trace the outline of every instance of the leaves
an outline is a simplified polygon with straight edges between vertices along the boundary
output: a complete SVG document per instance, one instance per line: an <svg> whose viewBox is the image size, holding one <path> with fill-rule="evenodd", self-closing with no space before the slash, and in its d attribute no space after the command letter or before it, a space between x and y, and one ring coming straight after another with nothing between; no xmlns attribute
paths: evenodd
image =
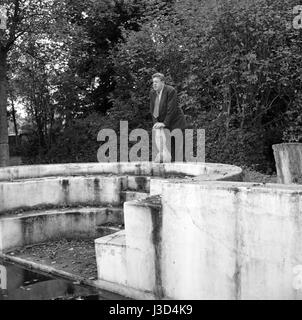
<svg viewBox="0 0 302 320"><path fill-rule="evenodd" d="M273 166L271 144L286 139L295 140L300 139L300 118L295 112L300 102L302 63L301 53L302 43L301 32L290 27L293 19L292 9L296 4L294 0L258 0L248 1L238 0L214 1L202 0L106 1L54 0L47 3L36 0L28 1L28 8L25 2L20 0L20 22L14 21L14 2L5 1L9 7L9 31L4 38L8 42L12 33L18 34L23 29L9 55L11 85L27 107L29 117L38 137L32 139L31 153L40 155L35 159L44 162L95 160L95 134L99 128L106 126L118 129L120 120L129 120L129 128L142 127L151 128L148 102L152 73L159 71L166 75L168 83L175 86L179 95L179 103L194 127L205 128L208 132L208 159L212 161L235 163L241 164L247 162L264 167ZM44 138L46 147L39 153L35 147Z"/></svg>
<svg viewBox="0 0 302 320"><path fill-rule="evenodd" d="M194 125L212 131L212 126L209 119L216 116L215 125L221 127L221 132L208 139L209 146L220 145L222 149L211 152L209 147L209 159L221 162L221 157L225 157L225 161L239 163L250 162L263 163L263 167L273 165L269 143L277 143L287 125L283 115L294 106L291 102L296 97L296 90L301 90L301 36L292 28L286 27L293 18L289 9L294 5L294 1L269 1L265 0L245 1L232 0L215 2L191 0L189 1L179 0L168 10L159 10L160 3L163 7L167 1L156 1L156 7L150 6L143 19L141 30L124 33L125 41L120 43L113 53L116 87L112 97L114 108L120 105L125 105L125 113L134 97L140 111L145 110L147 115L148 104L149 80L153 72L160 71L166 75L171 83L178 89L180 106L185 110L189 118L194 119ZM240 145L231 156L225 154L231 150L223 150L223 146L227 141L232 145ZM206 112L206 121L195 119ZM259 151L254 157L251 153L258 145ZM148 119L141 116L139 121L144 122ZM251 145L251 150L247 146L245 140ZM135 120L136 114L132 114L131 119ZM211 139L219 139L214 144Z"/></svg>

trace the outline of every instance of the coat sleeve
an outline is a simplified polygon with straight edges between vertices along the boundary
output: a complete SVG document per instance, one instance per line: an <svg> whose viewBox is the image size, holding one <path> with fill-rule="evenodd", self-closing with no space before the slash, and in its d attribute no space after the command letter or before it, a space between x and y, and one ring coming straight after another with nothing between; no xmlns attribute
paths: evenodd
<svg viewBox="0 0 302 320"><path fill-rule="evenodd" d="M155 119L153 115L153 98L152 91L150 91L149 98L150 101L149 106L150 112L152 119L153 123L155 123Z"/></svg>
<svg viewBox="0 0 302 320"><path fill-rule="evenodd" d="M149 104L150 112L152 115L153 104L152 97L152 93L150 90L149 99L150 103Z"/></svg>
<svg viewBox="0 0 302 320"><path fill-rule="evenodd" d="M177 106L177 94L175 89L173 87L172 90L168 92L167 99L167 111L166 116L163 122L167 128L168 127L169 127L173 114L176 110Z"/></svg>

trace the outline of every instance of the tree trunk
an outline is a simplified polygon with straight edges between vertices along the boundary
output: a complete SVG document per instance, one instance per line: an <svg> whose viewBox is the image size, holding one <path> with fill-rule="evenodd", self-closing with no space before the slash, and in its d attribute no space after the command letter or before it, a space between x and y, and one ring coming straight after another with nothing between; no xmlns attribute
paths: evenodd
<svg viewBox="0 0 302 320"><path fill-rule="evenodd" d="M10 97L12 108L13 121L14 125L14 129L16 137L18 137L19 133L18 135L18 130L16 118L16 111L15 109L14 98L12 94Z"/></svg>
<svg viewBox="0 0 302 320"><path fill-rule="evenodd" d="M7 80L6 76L7 66L7 54L5 50L0 50L0 167L7 166L9 165L9 156L8 133L7 110Z"/></svg>
<svg viewBox="0 0 302 320"><path fill-rule="evenodd" d="M289 184L295 183L302 184L302 143L284 143L280 144L273 145L274 154L276 166L277 171L278 183Z"/></svg>

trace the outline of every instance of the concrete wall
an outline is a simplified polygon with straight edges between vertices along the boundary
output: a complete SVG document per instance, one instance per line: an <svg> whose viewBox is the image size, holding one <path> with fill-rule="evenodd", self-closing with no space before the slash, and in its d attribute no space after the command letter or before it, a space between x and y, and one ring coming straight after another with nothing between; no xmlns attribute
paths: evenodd
<svg viewBox="0 0 302 320"><path fill-rule="evenodd" d="M160 266L161 234L161 222L162 218L161 211L161 206L158 199L149 197L147 200L129 202L124 204L124 219L126 227L125 229L126 253L127 275L127 285L132 288L135 288L144 292L149 291L154 293L157 298L162 298L162 288L159 286L161 270Z"/></svg>
<svg viewBox="0 0 302 320"><path fill-rule="evenodd" d="M207 181L202 180L240 179L241 170L236 167L210 164L168 164L160 165L127 163L125 164L79 164L6 168L0 170L0 212L4 213L17 208L31 207L48 204L53 205L98 204L120 205L123 201L120 194L126 189L143 191L161 195L161 209L147 199L125 203L125 236L120 238L112 237L97 242L98 267L103 266L99 271L99 278L120 284L124 294L127 289L135 291L136 297L147 294L148 297L179 299L302 299L302 186L270 184L264 185L251 183ZM4 238L6 243L13 241L13 230L17 230L15 234L19 234L21 218L6 216L1 218L2 249ZM47 234L48 226L64 226L63 221L48 216L46 225L36 232L33 227L32 234ZM127 175L153 176L151 180L147 178L127 177ZM165 181L161 177L177 175L175 179ZM107 260L106 264L100 256L105 256Z"/></svg>
<svg viewBox="0 0 302 320"><path fill-rule="evenodd" d="M227 165L200 163L172 163L158 164L147 162L133 163L92 163L70 164L24 166L0 168L0 212L22 208L44 205L103 204L120 205L128 197L120 193L126 190L144 192L150 192L150 177L158 179L174 176L181 178L203 180L207 180L240 179L242 171L239 167Z"/></svg>
<svg viewBox="0 0 302 320"><path fill-rule="evenodd" d="M122 177L112 177L97 176L93 177L81 177L49 178L29 180L9 182L0 182L0 213L10 210L14 210L18 208L22 208L46 205L61 205L88 204L92 205L101 204L120 205L120 194L122 187Z"/></svg>
<svg viewBox="0 0 302 320"><path fill-rule="evenodd" d="M26 209L37 206L54 205L66 205L85 204L90 205L101 204L120 205L126 200L131 199L131 194L122 192L126 190L138 192L142 192L141 197L144 197L144 193L150 192L150 178L157 180L173 176L179 179L210 180L240 179L242 171L239 167L218 164L196 163L171 163L159 164L147 162L133 163L92 163L24 166L0 168L0 213L21 208Z"/></svg>
<svg viewBox="0 0 302 320"><path fill-rule="evenodd" d="M106 244L107 252L103 258L110 256L112 261L119 260L121 273L108 268L99 273L99 279L112 290L125 293L125 285L135 298L151 297L161 299L302 299L302 187L296 186L272 184L267 185L235 182L175 182L158 180L154 186L151 180L151 190L161 190L161 211L153 197L138 201L126 202L124 206L125 234L123 245L115 244L119 251L117 255L115 248L108 239ZM104 260L99 256L98 266L104 267ZM105 281L110 278L116 285L110 285ZM99 241L99 251L104 242Z"/></svg>
<svg viewBox="0 0 302 320"><path fill-rule="evenodd" d="M16 247L20 247L31 244L62 238L67 238L71 239L78 238L97 238L99 234L97 227L108 222L122 223L122 219L120 210L108 208L95 208L91 207L87 208L57 209L40 211L28 212L21 214L3 217L0 220L0 251L10 250Z"/></svg>
<svg viewBox="0 0 302 320"><path fill-rule="evenodd" d="M169 235L174 227L173 217L168 226L164 223L169 217L169 211L164 208L162 212L160 203L154 204L144 199L149 191L153 194L164 194L166 186L165 179L172 178L172 185L184 187L183 181L194 181L196 185L205 180L240 180L242 172L240 168L228 165L200 163L183 163L157 164L149 163L100 163L49 165L10 167L0 169L0 249L4 250L10 246L17 246L52 238L58 235L63 236L75 229L69 227L74 224L74 217L54 216L43 214L36 219L15 217L14 210L49 205L108 205L119 206L126 200L134 197L132 191L140 191L134 195L142 201L125 202L125 219L126 229L124 237L111 237L96 241L96 247L99 278L111 283L116 283L120 286L117 292L124 295L130 290L137 299L141 296L161 298L199 298L202 294L195 288L200 284L190 280L193 271L200 271L199 249L194 249L192 262L190 253L192 243L178 233L177 244ZM200 195L183 188L180 193L175 192L166 203L170 201L176 203L182 199L182 205L189 201L188 208L175 209L175 216L180 215L187 216L197 200ZM167 272L173 257L172 265L176 263L173 254L182 259L182 251L187 250L185 258L181 263L187 263L189 269L182 274L179 268L175 274L184 278L183 282L184 290L174 289L170 283L180 281ZM79 225L84 224L89 220L94 221L88 225L88 230L96 222L87 215ZM191 236L200 237L188 224L186 231ZM173 249L170 254L169 246ZM46 222L40 223L39 219ZM24 229L25 224L29 227ZM192 195L190 199L185 198ZM83 231L80 227L79 232Z"/></svg>
<svg viewBox="0 0 302 320"><path fill-rule="evenodd" d="M75 164L71 163L67 164L43 165L20 166L0 168L0 181L9 181L21 179L28 179L48 177L71 176L76 175L80 176L91 175L102 175L106 174L123 175L156 176L160 176L164 177L167 175L189 176L196 177L205 176L201 179L208 179L212 180L209 175L215 175L216 179L240 180L240 177L242 172L241 168L235 166L222 164L210 163L162 163L162 164L150 162L121 162L119 163L81 163Z"/></svg>
<svg viewBox="0 0 302 320"><path fill-rule="evenodd" d="M302 184L302 143L282 143L280 144L276 144L272 146L274 154L275 161L277 173L278 183L289 184L295 183Z"/></svg>
<svg viewBox="0 0 302 320"><path fill-rule="evenodd" d="M302 187L293 187L277 185L259 185L248 183L213 182L209 183L203 182L199 184L183 184L163 183L162 196L163 215L162 228L162 251L161 255L162 283L165 296L180 299L302 299L302 291L295 284L300 276L296 270L302 265Z"/></svg>

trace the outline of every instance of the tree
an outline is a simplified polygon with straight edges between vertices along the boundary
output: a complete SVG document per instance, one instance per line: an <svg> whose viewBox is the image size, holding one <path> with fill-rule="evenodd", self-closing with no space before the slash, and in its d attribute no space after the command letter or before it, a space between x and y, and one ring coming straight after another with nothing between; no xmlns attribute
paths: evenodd
<svg viewBox="0 0 302 320"><path fill-rule="evenodd" d="M0 121L1 125L0 130L0 166L5 166L9 164L9 154L7 130L7 87L8 83L7 79L8 65L8 58L11 51L15 45L20 43L33 34L46 30L56 19L54 13L58 14L60 11L56 9L61 6L62 2L59 0L51 0L47 1L37 0L1 0L0 5L7 9L7 29L1 32L0 37Z"/></svg>
<svg viewBox="0 0 302 320"><path fill-rule="evenodd" d="M301 89L301 31L293 29L292 24L293 18L292 9L295 5L295 0L225 0L208 1L204 0L177 0L165 11L166 1L157 0L152 2L143 20L140 31L125 33L125 39L113 54L117 86L112 98L115 109L125 108L133 110L131 118L137 123L145 123L148 110L147 100L149 88L147 84L151 74L156 70L165 73L178 90L180 104L190 119L193 127L205 128L206 132L206 151L207 161L223 162L241 165L247 164L264 170L274 164L271 146L282 139L282 133L287 125L284 117L290 110L294 110L299 102L296 98Z"/></svg>
<svg viewBox="0 0 302 320"><path fill-rule="evenodd" d="M4 166L8 164L9 156L8 141L8 137L7 112L6 108L7 102L7 85L5 77L6 77L6 69L7 53L5 48L0 41L0 166ZM0 19L2 20L0 22L2 26L0 30L0 39L4 38L6 27L6 14L5 10L1 8L2 10Z"/></svg>
<svg viewBox="0 0 302 320"><path fill-rule="evenodd" d="M32 156L36 157L37 161L44 161L49 158L48 154L55 155L56 146L61 146L63 150L68 150L69 139L74 137L74 148L77 144L76 134L81 126L79 121L84 121L92 113L98 118L112 106L108 96L114 85L112 62L109 52L122 37L121 28L132 29L138 29L136 19L143 10L145 4L140 1L104 0L100 1L90 0L84 2L78 1L63 0L60 5L52 5L48 24L41 25L37 31L29 34L16 44L10 52L8 59L10 72L10 82L20 101L21 98L27 110L28 120L32 125L35 136L33 140ZM62 155L61 162L65 152L58 152ZM64 140L66 130L68 138ZM71 159L68 153L66 159ZM59 158L55 157L54 162ZM88 119L87 123L92 123ZM74 133L70 134L74 128Z"/></svg>
<svg viewBox="0 0 302 320"><path fill-rule="evenodd" d="M69 12L69 20L71 23L81 27L86 33L86 38L79 41L78 45L71 48L71 54L68 68L61 82L61 89L58 93L58 99L66 106L65 111L71 111L70 119L77 117L84 117L95 111L102 115L113 106L108 95L113 91L115 87L113 63L110 54L110 52L122 38L122 29L138 31L139 27L137 21L143 12L146 5L145 1L104 0L100 1L88 0L90 1L67 1ZM78 97L69 93L74 93L81 90L81 100L79 101ZM71 100L73 107L68 110ZM74 88L68 90L67 87Z"/></svg>

